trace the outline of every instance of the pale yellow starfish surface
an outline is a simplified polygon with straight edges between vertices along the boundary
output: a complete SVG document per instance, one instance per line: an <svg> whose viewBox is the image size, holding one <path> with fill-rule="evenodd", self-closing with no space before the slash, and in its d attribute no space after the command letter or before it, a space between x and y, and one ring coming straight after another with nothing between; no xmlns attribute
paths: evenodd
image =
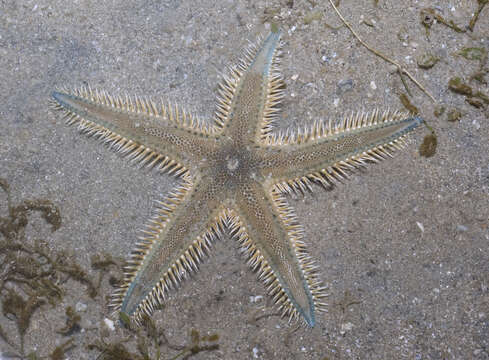
<svg viewBox="0 0 489 360"><path fill-rule="evenodd" d="M422 123L422 118L405 113L391 111L354 114L336 122L317 121L310 127L284 132L273 132L273 124L278 118L278 106L283 96L283 81L279 71L280 53L280 32L274 29L267 37L247 49L239 65L232 67L220 85L217 109L213 121L201 121L179 106L137 97L112 96L103 91L84 88L52 92L55 107L63 111L68 123L77 124L81 131L99 139L128 158L180 178L181 182L158 206L154 216L150 219L128 261L123 284L113 297L112 306L135 325L162 304L169 291L198 269L198 265L211 251L214 241L227 232L235 239L281 311L291 319L300 318L309 326L314 326L317 312L325 309L325 290L317 276L316 266L308 253L303 238L303 229L286 199L287 193L311 191L314 184L328 189L344 179L355 169L390 156L392 151L403 147L406 136Z"/></svg>

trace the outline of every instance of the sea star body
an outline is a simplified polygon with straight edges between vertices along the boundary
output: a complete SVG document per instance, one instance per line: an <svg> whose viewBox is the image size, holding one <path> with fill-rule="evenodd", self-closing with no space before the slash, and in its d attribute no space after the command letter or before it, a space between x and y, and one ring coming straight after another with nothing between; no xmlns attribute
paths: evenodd
<svg viewBox="0 0 489 360"><path fill-rule="evenodd" d="M82 88L77 90L52 92L55 107L63 111L69 123L77 123L81 130L100 139L126 156L143 164L177 176L181 179L180 185L159 205L129 259L123 284L113 297L112 306L137 324L163 302L168 292L198 268L198 264L211 249L214 240L228 230L248 258L248 264L256 271L283 314L304 320L307 325L314 326L316 312L324 309L325 290L316 274L316 266L307 252L303 239L303 230L285 197L287 193L308 191L314 183L329 189L352 171L370 162L377 162L405 144L405 137L422 123L422 118L404 113L375 111L370 114L359 113L337 122L316 122L310 128L283 133L272 132L272 124L277 119L278 105L283 96L283 81L279 71L280 31L274 30L263 40L248 48L239 65L231 68L229 76L225 76L220 86L216 115L212 123L199 120L178 106L134 97L114 97L100 91Z"/></svg>

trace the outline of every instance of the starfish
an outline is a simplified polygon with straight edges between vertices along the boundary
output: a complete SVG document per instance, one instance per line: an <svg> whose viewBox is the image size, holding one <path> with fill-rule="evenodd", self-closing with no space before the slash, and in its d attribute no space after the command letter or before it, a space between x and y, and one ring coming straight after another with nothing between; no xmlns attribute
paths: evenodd
<svg viewBox="0 0 489 360"><path fill-rule="evenodd" d="M303 238L304 231L287 199L287 194L311 192L317 185L330 190L357 169L391 156L393 151L405 147L407 136L423 122L422 118L407 113L376 110L370 113L354 113L338 121L315 121L312 126L285 132L273 131L273 125L278 119L280 103L284 95L284 83L280 71L281 48L280 31L273 27L269 35L248 47L238 65L231 66L219 85L217 107L213 121L205 121L175 104L134 96L113 96L104 91L84 87L70 90L66 89L52 92L52 105L63 112L68 124L76 124L82 132L97 138L129 159L162 172L174 175L180 179L179 185L165 198L157 202L154 216L149 220L127 262L122 285L113 295L111 306L126 321L137 326L162 305L169 292L198 269L199 263L210 253L215 241L227 233L237 241L249 264L263 282L282 314L290 319L302 319L307 326L314 327L317 312L326 310L326 290L318 276L317 266L309 254Z"/></svg>

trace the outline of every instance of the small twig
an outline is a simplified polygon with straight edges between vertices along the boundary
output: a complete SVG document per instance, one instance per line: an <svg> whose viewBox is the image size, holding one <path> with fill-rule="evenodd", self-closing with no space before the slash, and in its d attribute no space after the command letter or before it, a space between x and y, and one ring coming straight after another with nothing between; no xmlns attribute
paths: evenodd
<svg viewBox="0 0 489 360"><path fill-rule="evenodd" d="M413 75L405 69L397 62L369 46L367 43L362 40L352 27L346 20L339 11L337 7L332 0L328 0L340 19L356 38L360 43L370 51L384 60L394 65L398 68L398 72L407 76L434 102L436 102L435 98L415 79Z"/></svg>

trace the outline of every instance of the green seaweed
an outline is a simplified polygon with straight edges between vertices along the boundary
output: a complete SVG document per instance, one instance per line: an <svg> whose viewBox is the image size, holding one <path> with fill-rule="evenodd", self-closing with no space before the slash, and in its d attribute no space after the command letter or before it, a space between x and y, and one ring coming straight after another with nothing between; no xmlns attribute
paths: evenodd
<svg viewBox="0 0 489 360"><path fill-rule="evenodd" d="M65 342L61 345L55 348L51 354L49 355L50 360L61 360L65 359L65 356L66 352L70 350L76 346L76 345L73 344L73 338L71 338Z"/></svg>
<svg viewBox="0 0 489 360"><path fill-rule="evenodd" d="M448 85L449 89L454 92L458 94L469 96L472 96L473 91L471 87L467 84L459 77L454 77L449 80Z"/></svg>
<svg viewBox="0 0 489 360"><path fill-rule="evenodd" d="M96 254L91 257L91 265L92 269L97 270L102 270L106 271L109 267L113 265L118 266L120 265L120 261L113 259L113 258L110 254L106 254L104 253L102 254Z"/></svg>
<svg viewBox="0 0 489 360"><path fill-rule="evenodd" d="M79 323L81 320L81 316L70 306L69 305L66 309L65 313L67 318L66 319L66 323L64 327L56 331L60 334L67 336L71 335L75 332L79 331L81 327L80 327Z"/></svg>
<svg viewBox="0 0 489 360"><path fill-rule="evenodd" d="M219 349L219 334L206 335L202 336L198 330L192 329L189 335L190 338L184 346L173 345L167 338L162 329L157 329L152 319L147 316L144 320L144 327L143 331L139 330L136 334L137 346L136 344L137 352L132 352L128 350L124 344L127 340L118 341L109 343L102 338L86 346L88 350L94 350L99 352L97 360L163 360L161 356L161 348L162 346L178 352L173 356L164 360L188 359L194 355L203 352L213 351Z"/></svg>
<svg viewBox="0 0 489 360"><path fill-rule="evenodd" d="M423 69L430 69L441 59L430 53L426 53L417 58L417 66Z"/></svg>
<svg viewBox="0 0 489 360"><path fill-rule="evenodd" d="M56 307L64 297L64 292L60 285L69 278L87 285L88 291L93 297L97 294L97 288L82 268L65 251L52 251L45 242L37 239L28 240L25 235L25 230L32 212L39 212L46 223L50 225L52 231L58 230L62 224L62 220L59 208L47 199L31 199L23 200L19 205L13 205L9 185L5 179L0 178L0 187L7 196L7 216L0 218L0 266L2 270L0 277L0 300L2 304L2 314L4 318L15 322L19 336L18 344L11 340L11 336L0 326L0 336L10 347L9 352L16 357L36 359L40 358L36 352L25 353L24 344L24 338L28 328L33 314L47 304ZM74 312L72 308L68 307L66 313L68 318L65 327L60 329L58 333L68 336L79 327L80 316ZM69 340L62 346L58 348L49 356L54 359L62 358L65 351L72 347ZM64 280L62 275L66 275Z"/></svg>
<svg viewBox="0 0 489 360"><path fill-rule="evenodd" d="M426 135L423 140L423 142L420 146L419 151L420 155L426 157L433 157L436 152L437 143L437 139L436 134L433 133Z"/></svg>
<svg viewBox="0 0 489 360"><path fill-rule="evenodd" d="M475 107L476 108L481 108L484 106L484 102L481 100L475 97L468 97L464 99L468 104Z"/></svg>
<svg viewBox="0 0 489 360"><path fill-rule="evenodd" d="M482 100L485 104L489 104L489 96L481 91L477 91L474 96Z"/></svg>
<svg viewBox="0 0 489 360"><path fill-rule="evenodd" d="M478 7L476 11L474 13L469 23L468 27L470 31L473 31L480 14L482 11L485 5L489 4L489 0L478 0Z"/></svg>
<svg viewBox="0 0 489 360"><path fill-rule="evenodd" d="M32 294L25 300L19 293L12 289L8 289L6 294L2 301L3 315L6 316L10 315L14 317L20 338L20 352L24 354L24 337L30 322L30 320L34 312L44 303L44 299L37 296L37 294Z"/></svg>
<svg viewBox="0 0 489 360"><path fill-rule="evenodd" d="M445 106L439 104L435 106L434 111L433 113L435 117L440 117L445 111Z"/></svg>
<svg viewBox="0 0 489 360"><path fill-rule="evenodd" d="M446 20L443 16L436 12L436 10L432 8L425 8L420 11L421 22L426 29L427 36L429 34L429 30L435 22L435 20L440 23L446 26L459 33L464 33L467 31L455 24L453 20Z"/></svg>
<svg viewBox="0 0 489 360"><path fill-rule="evenodd" d="M122 341L116 343L112 343L108 344L100 340L88 345L87 348L89 350L97 350L101 353L97 356L96 360L146 360L138 354L132 353L127 350Z"/></svg>
<svg viewBox="0 0 489 360"><path fill-rule="evenodd" d="M64 324L60 325L57 332L60 336L67 337L65 341L46 355L24 348L24 338L29 329L31 318L46 305L56 307L63 299L65 295L62 285L66 280L70 279L85 285L91 298L97 296L102 277L112 267L120 269L123 260L113 258L109 253L91 256L91 268L99 273L98 280L92 280L84 270L67 251L52 251L44 241L27 239L24 233L32 212L39 212L46 223L51 226L51 231L56 231L62 224L59 208L47 199L24 200L18 205L12 205L9 183L0 177L0 187L7 196L7 215L0 218L0 266L2 270L0 277L0 301L2 305L2 315L5 321L14 321L19 335L18 341L0 325L0 337L9 348L2 351L5 356L35 360L45 359L60 360L66 358L66 353L75 347L73 334L80 330L81 316L70 305L65 308L66 319ZM196 354L218 349L218 335L201 336L197 330L192 331L186 345L178 346L171 344L164 334L163 330L157 329L152 321L147 319L144 333L132 333L128 339L111 344L101 340L87 347L99 351L98 359L162 360L162 348L176 352L174 359L189 358ZM136 341L137 353L129 352L123 343L129 340ZM109 284L115 285L121 281L112 275L109 279Z"/></svg>
<svg viewBox="0 0 489 360"><path fill-rule="evenodd" d="M458 94L465 95L466 97L465 101L471 105L477 108L482 108L485 104L489 104L489 96L483 92L479 90L480 91L475 91L466 83L459 77L454 77L449 80L448 86L451 91Z"/></svg>
<svg viewBox="0 0 489 360"><path fill-rule="evenodd" d="M219 349L219 344L217 344L219 337L216 333L208 336L201 336L197 330L192 329L190 333L190 343L186 345L184 349L179 353L169 360L174 360L185 357L187 358L198 353L206 351L211 351Z"/></svg>
<svg viewBox="0 0 489 360"><path fill-rule="evenodd" d="M411 103L407 95L403 93L402 92L399 96L399 98L404 107L411 113L414 114L418 114L419 112L419 111L417 107Z"/></svg>
<svg viewBox="0 0 489 360"><path fill-rule="evenodd" d="M484 59L487 55L487 51L485 48L479 47L466 47L456 52L456 55L459 55L463 57L468 60L476 60L480 61Z"/></svg>
<svg viewBox="0 0 489 360"><path fill-rule="evenodd" d="M311 24L314 21L318 21L322 19L323 15L324 14L320 11L312 11L310 12L304 16L304 24L309 25L307 24Z"/></svg>
<svg viewBox="0 0 489 360"><path fill-rule="evenodd" d="M451 108L447 113L447 121L452 122L460 121L462 115L461 111L456 108Z"/></svg>

